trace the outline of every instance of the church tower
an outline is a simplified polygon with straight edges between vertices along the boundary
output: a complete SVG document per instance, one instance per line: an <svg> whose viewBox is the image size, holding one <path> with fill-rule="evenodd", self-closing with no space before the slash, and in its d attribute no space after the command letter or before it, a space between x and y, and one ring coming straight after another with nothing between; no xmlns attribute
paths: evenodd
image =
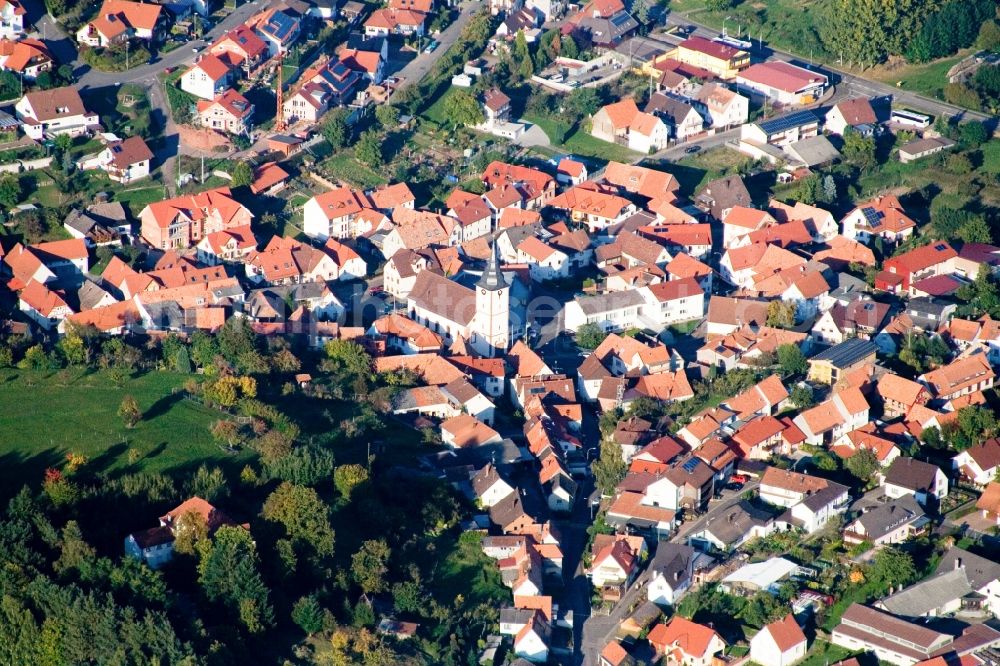
<svg viewBox="0 0 1000 666"><path fill-rule="evenodd" d="M491 248L491 254L481 278L476 284L476 313L473 323L473 346L478 352L491 357L497 353L506 350L509 344L510 328L510 288L501 270L497 248L495 242Z"/></svg>

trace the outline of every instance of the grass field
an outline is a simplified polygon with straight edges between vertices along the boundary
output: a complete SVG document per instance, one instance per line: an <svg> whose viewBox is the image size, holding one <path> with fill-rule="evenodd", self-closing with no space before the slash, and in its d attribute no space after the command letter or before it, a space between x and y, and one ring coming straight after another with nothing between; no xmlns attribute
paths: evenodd
<svg viewBox="0 0 1000 666"><path fill-rule="evenodd" d="M947 72L954 65L974 50L967 49L954 56L923 64L905 64L892 67L883 64L866 71L865 76L892 85L899 85L899 87L931 97L941 98L947 81Z"/></svg>
<svg viewBox="0 0 1000 666"><path fill-rule="evenodd" d="M561 144L554 141L553 138L565 133L567 129L559 120L546 116L525 115L524 120L536 124L552 141L552 147L563 152L589 158L603 162L614 161L629 163L639 159L642 155L623 146L602 141L593 137L580 126L566 137Z"/></svg>
<svg viewBox="0 0 1000 666"><path fill-rule="evenodd" d="M687 155L682 159L675 162L652 162L648 166L668 171L673 174L680 184L682 193L689 196L698 190L701 186L710 181L737 171L738 167L748 161L748 157L730 148L722 146L692 155Z"/></svg>
<svg viewBox="0 0 1000 666"><path fill-rule="evenodd" d="M123 388L115 387L104 372L76 369L57 371L37 371L4 369L0 373L0 487L13 493L21 484L38 482L47 467L60 465L69 451L88 456L90 472L163 471L193 468L205 461L241 466L249 454L227 455L212 440L209 427L221 414L171 392L189 377L175 373L153 372L127 380ZM144 414L143 419L133 430L126 429L116 412L125 394L134 396ZM128 462L128 449L135 449L141 457L133 465Z"/></svg>
<svg viewBox="0 0 1000 666"><path fill-rule="evenodd" d="M822 640L817 640L811 646L804 661L800 662L800 666L828 666L843 660L852 655L854 651L834 645Z"/></svg>
<svg viewBox="0 0 1000 666"><path fill-rule="evenodd" d="M158 184L152 184L141 187L117 191L115 193L115 199L128 205L133 214L137 215L147 204L163 200L167 197L163 186Z"/></svg>
<svg viewBox="0 0 1000 666"><path fill-rule="evenodd" d="M444 113L444 106L447 99L462 89L457 87L452 86L447 89L428 107L423 111L420 115L429 120L440 125L444 125L446 121Z"/></svg>

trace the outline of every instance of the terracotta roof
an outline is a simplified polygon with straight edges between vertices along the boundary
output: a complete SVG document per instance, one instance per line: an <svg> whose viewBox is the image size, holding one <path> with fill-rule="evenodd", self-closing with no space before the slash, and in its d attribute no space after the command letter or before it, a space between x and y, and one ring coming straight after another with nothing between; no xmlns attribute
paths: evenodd
<svg viewBox="0 0 1000 666"><path fill-rule="evenodd" d="M234 89L230 88L219 95L213 100L199 100L197 104L197 110L199 115L217 105L221 107L229 114L233 117L239 119L244 119L252 115L254 109L252 104L242 95Z"/></svg>
<svg viewBox="0 0 1000 666"><path fill-rule="evenodd" d="M567 158L562 158L557 166L557 172L566 174L573 178L577 178L583 175L586 168L583 163Z"/></svg>
<svg viewBox="0 0 1000 666"><path fill-rule="evenodd" d="M386 210L393 210L397 207L402 206L408 203L412 204L415 200L415 196L406 183L401 182L377 188L369 193L369 197L375 208Z"/></svg>
<svg viewBox="0 0 1000 666"><path fill-rule="evenodd" d="M984 472L988 472L1000 466L1000 438L994 437L968 449L967 452Z"/></svg>
<svg viewBox="0 0 1000 666"><path fill-rule="evenodd" d="M51 290L40 282L32 280L23 288L19 294L19 299L25 303L45 317L50 317L57 308L69 308L64 299L56 292Z"/></svg>
<svg viewBox="0 0 1000 666"><path fill-rule="evenodd" d="M756 230L768 225L773 225L778 223L767 211L741 206L733 206L722 220L724 224L752 230Z"/></svg>
<svg viewBox="0 0 1000 666"><path fill-rule="evenodd" d="M5 38L0 41L0 56L5 56L2 67L3 69L16 72L22 72L30 66L37 66L46 62L50 63L54 60L47 46L40 40L28 38L23 38L15 42Z"/></svg>
<svg viewBox="0 0 1000 666"><path fill-rule="evenodd" d="M811 494L823 490L828 487L828 480L817 477L768 466L761 479L761 487L769 486L803 494Z"/></svg>
<svg viewBox="0 0 1000 666"><path fill-rule="evenodd" d="M835 106L840 112L848 126L856 126L864 124L876 124L878 121L869 99L865 98L854 98L840 101Z"/></svg>
<svg viewBox="0 0 1000 666"><path fill-rule="evenodd" d="M268 162L258 167L254 172L254 179L249 188L253 194L258 194L288 179L291 175L275 162Z"/></svg>
<svg viewBox="0 0 1000 666"><path fill-rule="evenodd" d="M688 399L694 397L694 392L683 369L675 371L664 371L640 376L632 390L641 395L663 401L676 401Z"/></svg>
<svg viewBox="0 0 1000 666"><path fill-rule="evenodd" d="M123 32L122 28L153 30L158 22L163 6L154 3L134 2L127 0L105 0L97 16L90 24L108 37L113 37Z"/></svg>
<svg viewBox="0 0 1000 666"><path fill-rule="evenodd" d="M451 435L453 445L458 448L475 447L497 439L501 436L493 429L469 414L461 414L441 422L441 429Z"/></svg>
<svg viewBox="0 0 1000 666"><path fill-rule="evenodd" d="M653 628L648 635L648 641L661 652L675 646L683 654L699 660L705 658L714 638L722 639L713 629L686 619L680 616L675 615L668 625L660 624Z"/></svg>
<svg viewBox="0 0 1000 666"><path fill-rule="evenodd" d="M617 129L624 129L629 127L633 120L640 112L634 99L630 98L626 98L620 101L605 105L598 113L602 111L606 114L611 122L613 127Z"/></svg>
<svg viewBox="0 0 1000 666"><path fill-rule="evenodd" d="M807 638L791 613L780 620L770 623L761 630L769 632L779 650L783 653L798 645L806 642Z"/></svg>
<svg viewBox="0 0 1000 666"><path fill-rule="evenodd" d="M230 66L219 57L210 53L202 56L190 69L201 69L208 77L211 81L219 81L230 74Z"/></svg>
<svg viewBox="0 0 1000 666"><path fill-rule="evenodd" d="M672 174L654 169L611 161L607 164L602 178L603 182L620 188L630 193L634 193L648 198L671 202L676 200L680 184Z"/></svg>
<svg viewBox="0 0 1000 666"><path fill-rule="evenodd" d="M393 30L399 25L414 26L422 25L426 19L426 15L420 12L408 10L379 9L374 11L364 24L367 27L375 27Z"/></svg>
<svg viewBox="0 0 1000 666"><path fill-rule="evenodd" d="M955 257L959 255L947 242L932 242L932 243L886 260L885 265L888 272L891 267L899 269L895 272L902 274L904 270L910 274L916 273Z"/></svg>
<svg viewBox="0 0 1000 666"><path fill-rule="evenodd" d="M464 378L464 374L445 358L435 353L416 354L378 357L374 361L375 372L382 373L404 369L412 371L418 375L425 383L435 385L446 385L458 379Z"/></svg>
<svg viewBox="0 0 1000 666"><path fill-rule="evenodd" d="M886 373L877 381L876 390L882 398L896 402L906 406L911 406L917 403L922 392L926 395L926 388L920 384L892 373Z"/></svg>
<svg viewBox="0 0 1000 666"><path fill-rule="evenodd" d="M820 250L813 255L814 260L819 261L832 260L842 262L846 264L857 263L867 266L876 266L874 252L866 246L854 240L838 235L827 242L828 249Z"/></svg>
<svg viewBox="0 0 1000 666"><path fill-rule="evenodd" d="M1000 514L1000 482L992 481L987 486L978 500L977 499L976 508L995 514Z"/></svg>
<svg viewBox="0 0 1000 666"><path fill-rule="evenodd" d="M740 418L746 418L749 414L762 413L772 409L790 396L779 375L771 375L762 381L731 399L724 401L725 405L738 413Z"/></svg>
<svg viewBox="0 0 1000 666"><path fill-rule="evenodd" d="M659 507L642 504L644 497L643 493L629 492L623 492L617 497L608 510L609 515L627 518L634 518L655 523L665 522L672 523L676 515L675 511Z"/></svg>
<svg viewBox="0 0 1000 666"><path fill-rule="evenodd" d="M949 364L926 373L920 377L920 381L928 385L937 397L949 397L970 387L989 380L996 376L985 354L977 353L969 356L957 359Z"/></svg>
<svg viewBox="0 0 1000 666"><path fill-rule="evenodd" d="M135 164L145 161L151 161L153 158L153 154L141 136L131 136L123 140L107 144L107 150L110 151L112 163L117 169L126 169Z"/></svg>
<svg viewBox="0 0 1000 666"><path fill-rule="evenodd" d="M164 515L160 519L161 523L172 527L186 513L195 513L203 519L210 533L214 533L219 527L226 525L235 525L234 521L227 515L202 498L196 496L187 500Z"/></svg>

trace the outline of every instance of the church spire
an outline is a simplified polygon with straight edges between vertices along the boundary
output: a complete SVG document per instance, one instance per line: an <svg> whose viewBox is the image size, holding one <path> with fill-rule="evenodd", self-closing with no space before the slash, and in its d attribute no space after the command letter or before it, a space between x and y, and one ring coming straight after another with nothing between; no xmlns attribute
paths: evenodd
<svg viewBox="0 0 1000 666"><path fill-rule="evenodd" d="M477 282L477 286L484 289L495 291L509 287L500 269L500 265L497 246L495 240L491 247L491 253L481 279Z"/></svg>

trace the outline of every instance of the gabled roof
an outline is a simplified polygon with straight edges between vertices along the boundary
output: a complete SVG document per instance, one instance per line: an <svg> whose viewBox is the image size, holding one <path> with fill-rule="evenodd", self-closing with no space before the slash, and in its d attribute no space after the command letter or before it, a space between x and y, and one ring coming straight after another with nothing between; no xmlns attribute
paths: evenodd
<svg viewBox="0 0 1000 666"><path fill-rule="evenodd" d="M805 643L807 639L801 628L791 613L782 618L782 619L771 623L762 628L761 631L765 631L769 633L780 651L783 653L798 645Z"/></svg>
<svg viewBox="0 0 1000 666"><path fill-rule="evenodd" d="M705 658L714 639L722 640L714 630L705 626L675 615L668 625L659 624L651 630L648 636L648 641L662 651L675 648L682 654L697 659Z"/></svg>

